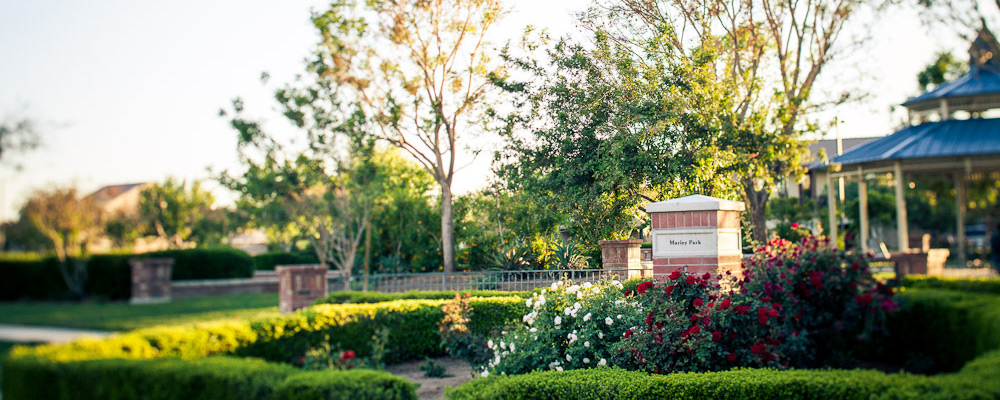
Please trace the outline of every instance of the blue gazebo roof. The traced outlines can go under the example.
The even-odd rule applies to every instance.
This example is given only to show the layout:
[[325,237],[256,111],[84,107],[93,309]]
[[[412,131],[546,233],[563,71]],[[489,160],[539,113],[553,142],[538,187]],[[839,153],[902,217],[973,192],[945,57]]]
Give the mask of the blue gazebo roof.
[[919,103],[946,98],[973,96],[996,94],[1000,94],[1000,75],[988,66],[972,66],[970,72],[955,80],[944,84],[932,91],[910,99],[906,101],[903,105],[908,107]]
[[1000,118],[984,119],[950,120],[935,122],[928,122],[903,129],[889,136],[865,144],[831,160],[842,165],[848,165],[881,161],[895,160],[994,155],[1000,156]]

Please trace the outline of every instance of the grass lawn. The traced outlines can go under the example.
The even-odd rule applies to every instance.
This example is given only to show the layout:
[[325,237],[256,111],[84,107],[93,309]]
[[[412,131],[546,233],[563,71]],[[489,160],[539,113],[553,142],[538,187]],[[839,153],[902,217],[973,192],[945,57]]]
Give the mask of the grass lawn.
[[126,302],[100,303],[76,303],[26,302],[0,303],[0,324],[34,325],[101,330],[129,330],[165,324],[180,324],[224,318],[247,318],[263,314],[278,313],[278,293],[269,293],[205,297],[179,300],[164,304],[132,305]]

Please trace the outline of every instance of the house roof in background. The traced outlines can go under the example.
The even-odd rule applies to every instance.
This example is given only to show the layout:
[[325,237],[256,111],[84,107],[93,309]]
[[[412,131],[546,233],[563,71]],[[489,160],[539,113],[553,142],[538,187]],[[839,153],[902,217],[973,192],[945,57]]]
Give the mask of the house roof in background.
[[110,201],[133,189],[146,185],[148,183],[133,183],[129,184],[125,184],[104,186],[87,196],[88,198],[92,198],[96,204],[101,205]]

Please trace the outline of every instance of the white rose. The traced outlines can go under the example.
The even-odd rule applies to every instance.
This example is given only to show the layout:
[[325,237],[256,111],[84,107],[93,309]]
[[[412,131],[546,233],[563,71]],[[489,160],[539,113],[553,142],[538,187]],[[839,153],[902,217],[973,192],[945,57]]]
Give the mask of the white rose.
[[527,299],[525,304],[527,305],[525,306],[530,308],[532,305],[532,299]]
[[570,354],[566,354],[566,360],[569,361],[567,362],[572,361],[572,356]]
[[559,282],[553,282],[550,287],[552,291],[557,290],[557,289],[559,285]]
[[484,378],[488,377],[489,373],[489,371],[487,370],[483,370],[480,375]]
[[591,313],[587,313],[583,318],[583,319],[585,322],[590,320],[592,316],[592,314]]
[[617,314],[617,319],[619,319],[619,320],[623,318],[623,317],[620,313],[618,316]]
[[512,343],[510,345],[510,352],[514,352],[515,350],[515,345],[516,344]]
[[560,372],[564,371],[562,370],[564,369],[560,366],[559,366],[555,368],[557,369],[556,370]]
[[590,359],[588,358],[583,358],[583,360],[582,360],[584,364],[588,364],[590,363]]
[[599,339],[603,339],[604,337],[604,336],[603,332],[600,332],[598,333]]
[[603,366],[607,365],[607,363],[606,359],[603,358],[602,357],[598,363],[599,366]]
[[537,328],[533,327],[528,330],[533,333],[537,332]]
[[610,317],[606,317],[605,319],[605,323],[610,326],[613,325],[613,321]]
[[554,324],[556,325],[560,325],[562,321],[562,320],[560,316],[556,316],[554,320]]
[[488,339],[487,346],[488,348],[493,349],[494,345],[494,342],[491,338],[489,341]]
[[585,341],[584,344],[584,346],[588,348],[590,347],[590,343],[589,341]]

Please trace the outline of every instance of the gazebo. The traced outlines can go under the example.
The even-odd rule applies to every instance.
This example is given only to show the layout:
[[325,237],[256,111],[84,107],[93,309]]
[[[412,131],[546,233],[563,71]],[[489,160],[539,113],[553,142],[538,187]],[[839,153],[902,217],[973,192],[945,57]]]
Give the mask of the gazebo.
[[905,195],[907,174],[921,173],[939,174],[952,177],[956,190],[957,218],[957,258],[963,262],[966,258],[965,250],[966,182],[970,177],[1000,171],[1000,118],[995,117],[1000,106],[1000,52],[996,38],[983,27],[970,48],[970,70],[968,74],[902,104],[908,109],[908,126],[890,135],[854,149],[819,167],[821,184],[825,183],[827,190],[830,236],[837,237],[837,213],[832,181],[841,178],[858,180],[860,239],[863,251],[869,251],[869,229],[867,193],[867,182],[877,174],[892,173],[895,189],[896,227],[900,253],[909,253],[909,234]]

